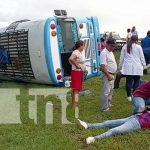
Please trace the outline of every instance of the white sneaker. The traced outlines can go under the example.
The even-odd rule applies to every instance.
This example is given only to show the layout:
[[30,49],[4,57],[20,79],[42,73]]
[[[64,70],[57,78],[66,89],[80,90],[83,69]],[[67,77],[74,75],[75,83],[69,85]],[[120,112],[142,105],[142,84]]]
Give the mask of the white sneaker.
[[102,112],[106,112],[110,111],[110,108],[106,108],[108,109],[102,110]]
[[87,138],[86,139],[86,144],[94,143],[95,142],[95,138],[93,137],[89,137]]
[[127,97],[127,100],[131,102],[132,100],[132,98],[131,97]]
[[78,120],[78,124],[79,124],[85,128],[86,130],[88,127],[88,126],[86,122],[80,120],[80,119],[76,119]]

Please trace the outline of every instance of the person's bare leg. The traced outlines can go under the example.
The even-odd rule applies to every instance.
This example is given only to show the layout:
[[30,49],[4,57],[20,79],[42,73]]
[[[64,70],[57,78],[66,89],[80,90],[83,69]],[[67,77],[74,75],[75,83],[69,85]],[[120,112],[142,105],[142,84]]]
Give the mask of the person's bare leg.
[[72,95],[72,103],[73,107],[77,107],[78,105],[78,99],[79,91],[77,90],[73,90]]

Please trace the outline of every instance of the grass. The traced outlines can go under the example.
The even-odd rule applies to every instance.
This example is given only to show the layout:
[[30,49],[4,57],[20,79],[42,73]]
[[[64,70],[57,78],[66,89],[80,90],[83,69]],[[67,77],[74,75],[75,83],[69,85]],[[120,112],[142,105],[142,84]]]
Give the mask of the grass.
[[[100,149],[105,150],[109,149],[110,150],[150,150],[149,137],[150,129],[144,129],[122,135],[120,135],[101,140],[90,145],[85,145],[85,138],[89,136],[94,135],[100,134],[108,130],[106,129],[93,129],[85,130],[78,127],[74,118],[74,109],[69,105],[67,108],[67,119],[73,123],[71,124],[62,124],[60,119],[61,111],[61,106],[60,102],[57,97],[52,96],[55,102],[54,109],[54,123],[45,125],[44,120],[43,108],[41,104],[38,110],[38,117],[42,118],[43,122],[41,121],[37,124],[32,123],[27,121],[21,124],[10,124],[0,125],[0,150],[35,150],[58,150],[56,149],[65,150],[75,150],[79,149],[92,150]],[[112,102],[113,106],[110,112],[101,113],[100,108],[100,102],[101,88],[102,86],[100,77],[94,77],[84,82],[84,87],[92,92],[92,96],[80,96],[79,104],[80,104],[79,108],[80,114],[79,112],[80,119],[90,122],[99,122],[110,119],[114,119],[126,117],[132,114],[131,113],[133,108],[132,103],[126,100],[125,85],[125,79],[121,80],[120,89],[115,89]],[[52,86],[35,84],[25,83],[21,83],[4,81],[0,83],[0,88],[19,88],[24,94],[30,88],[48,88]],[[23,114],[27,113],[26,107],[23,107]],[[149,75],[147,75],[142,78],[145,79],[149,79]],[[119,53],[115,53],[117,59],[118,61]],[[63,89],[63,87],[52,87],[58,89]],[[71,99],[67,97],[68,102],[70,103]],[[24,97],[21,97],[22,101],[25,101]]]

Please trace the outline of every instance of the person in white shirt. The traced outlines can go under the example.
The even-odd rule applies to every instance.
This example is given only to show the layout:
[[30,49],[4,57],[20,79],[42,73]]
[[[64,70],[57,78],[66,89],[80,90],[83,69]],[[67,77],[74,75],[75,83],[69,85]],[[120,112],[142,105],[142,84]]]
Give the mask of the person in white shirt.
[[83,75],[83,71],[87,70],[86,69],[85,62],[85,58],[84,58],[82,53],[84,49],[84,42],[81,40],[80,40],[75,43],[75,47],[72,49],[74,50],[71,55],[69,59],[70,64],[72,65],[71,80],[72,96],[72,105],[75,107],[79,106],[78,105],[78,95],[80,90],[81,92],[82,88]]
[[137,44],[138,40],[138,36],[136,35],[132,35],[132,36],[128,43],[124,45],[121,52],[120,61],[121,73],[126,76],[126,89],[128,100],[131,101],[131,91],[133,88],[133,92],[139,84],[140,80],[140,76],[143,76],[143,70],[146,66],[145,60],[144,57],[143,51],[140,45]]
[[127,34],[126,41],[128,42],[130,40],[132,35],[131,30],[129,27],[127,30]]
[[104,111],[109,111],[111,105],[110,102],[112,98],[114,85],[114,75],[117,69],[117,66],[114,55],[112,51],[114,50],[115,46],[115,39],[111,38],[112,39],[108,39],[106,43],[106,48],[104,49],[103,50],[100,55],[100,60],[102,75],[102,87],[101,104],[101,110]]
[[133,26],[131,31],[132,35],[134,35],[138,36],[138,31],[137,33],[136,28],[137,27]]

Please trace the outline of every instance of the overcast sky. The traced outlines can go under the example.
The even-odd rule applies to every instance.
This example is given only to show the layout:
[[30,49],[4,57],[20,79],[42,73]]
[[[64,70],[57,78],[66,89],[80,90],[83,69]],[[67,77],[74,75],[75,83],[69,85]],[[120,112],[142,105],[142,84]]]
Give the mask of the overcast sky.
[[54,15],[53,10],[56,9],[63,9],[67,10],[68,16],[75,17],[79,16],[84,17],[97,16],[99,20],[100,26],[100,32],[109,31],[115,31],[119,33],[122,37],[126,37],[126,29],[128,28],[132,28],[132,26],[136,26],[137,32],[138,30],[139,37],[143,37],[145,36],[147,31],[150,30],[150,0],[95,0],[42,0],[0,0],[0,27],[4,26],[14,21],[21,20],[19,19],[24,19],[37,20],[43,18],[47,18],[52,15]]

